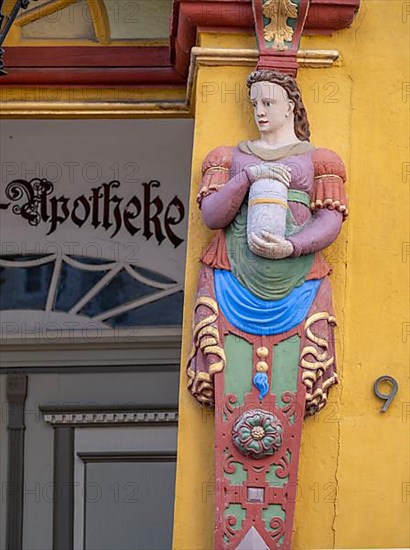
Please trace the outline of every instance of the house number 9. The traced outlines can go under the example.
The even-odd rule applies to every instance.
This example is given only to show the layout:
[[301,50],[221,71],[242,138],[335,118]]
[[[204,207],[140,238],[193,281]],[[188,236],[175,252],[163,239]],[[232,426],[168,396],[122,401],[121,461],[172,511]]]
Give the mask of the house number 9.
[[[383,413],[386,412],[388,408],[394,399],[398,391],[398,384],[396,380],[392,377],[388,375],[383,375],[378,378],[374,383],[373,389],[376,396],[385,401],[385,403],[379,411]],[[388,393],[382,393],[379,388],[382,382],[388,382],[391,386],[391,391]]]

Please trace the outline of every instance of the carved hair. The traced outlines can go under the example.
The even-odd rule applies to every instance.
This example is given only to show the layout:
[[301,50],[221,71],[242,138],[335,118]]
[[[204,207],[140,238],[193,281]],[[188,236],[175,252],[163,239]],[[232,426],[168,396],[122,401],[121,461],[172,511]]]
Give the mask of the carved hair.
[[296,136],[302,141],[309,141],[310,135],[310,128],[305,108],[302,99],[300,90],[294,78],[286,74],[285,74],[271,70],[264,69],[255,71],[250,74],[247,79],[246,84],[249,89],[251,88],[252,84],[259,82],[270,82],[279,85],[286,91],[289,98],[294,104],[294,128]]

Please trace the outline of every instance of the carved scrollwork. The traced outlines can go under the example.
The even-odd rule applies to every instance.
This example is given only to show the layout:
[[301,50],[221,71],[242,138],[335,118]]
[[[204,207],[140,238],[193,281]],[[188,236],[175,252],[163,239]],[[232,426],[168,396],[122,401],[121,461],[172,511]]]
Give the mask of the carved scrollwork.
[[277,516],[274,516],[270,521],[270,526],[273,531],[272,531],[271,535],[272,539],[276,542],[278,542],[283,535],[284,537],[285,531],[285,521],[281,518]]
[[231,539],[235,534],[238,529],[237,523],[237,519],[234,515],[229,515],[225,517],[224,528],[224,537],[225,537],[230,541]]
[[296,411],[297,401],[297,397],[295,393],[288,391],[287,391],[282,394],[281,398],[283,402],[285,404],[282,410],[286,415],[289,419],[294,415]]
[[283,455],[279,461],[279,463],[278,467],[275,472],[277,476],[278,477],[282,479],[288,477],[290,473],[291,457],[290,453],[288,450],[287,453]]
[[233,455],[228,452],[224,452],[223,469],[227,474],[234,474],[236,471],[236,462],[233,456]]
[[225,399],[223,405],[223,412],[227,420],[229,420],[230,416],[234,413],[235,405],[237,402],[237,397],[235,394],[229,393],[230,394],[226,394]]

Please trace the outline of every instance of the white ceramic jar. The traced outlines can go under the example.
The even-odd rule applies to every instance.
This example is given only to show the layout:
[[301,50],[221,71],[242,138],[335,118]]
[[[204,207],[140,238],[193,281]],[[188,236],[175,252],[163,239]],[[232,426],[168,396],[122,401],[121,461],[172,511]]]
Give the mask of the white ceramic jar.
[[248,204],[247,230],[248,242],[251,232],[261,237],[263,230],[283,239],[285,236],[286,224],[288,186],[278,180],[266,177],[255,180],[250,188]]

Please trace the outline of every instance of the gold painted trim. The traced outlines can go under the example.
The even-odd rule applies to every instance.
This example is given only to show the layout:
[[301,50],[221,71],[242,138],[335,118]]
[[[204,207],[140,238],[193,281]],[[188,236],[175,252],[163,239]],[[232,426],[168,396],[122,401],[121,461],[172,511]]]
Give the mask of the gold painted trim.
[[333,177],[338,178],[344,182],[343,178],[341,176],[334,174],[332,174],[328,173],[330,174],[325,174],[317,176],[314,178],[315,180],[318,179],[330,177]]
[[209,172],[215,172],[223,171],[230,172],[230,169],[226,167],[222,166],[211,166],[204,171],[203,175],[207,174]]
[[275,204],[280,206],[285,209],[289,209],[287,203],[279,199],[271,198],[255,198],[257,199],[252,199],[248,202],[250,207],[255,205],[262,204]]
[[100,44],[105,45],[109,44],[111,40],[111,33],[108,13],[105,4],[103,0],[87,0],[88,8],[92,17],[92,21],[96,37]]
[[[47,102],[43,101],[0,101],[0,118],[145,118],[180,118],[193,116],[193,95],[198,69],[203,66],[247,66],[255,68],[259,52],[255,49],[230,49],[193,47],[191,51],[191,59],[186,90],[185,100],[179,101],[133,101],[124,102],[112,100],[100,101],[78,101],[74,102],[66,101]],[[339,58],[339,52],[335,50],[299,50],[297,59],[300,67],[312,67],[319,68],[332,66]]]
[[[212,48],[204,47],[193,47],[191,51],[191,70],[194,61],[205,66],[226,65],[224,64],[234,65],[251,66],[256,64],[259,54],[257,49]],[[300,67],[327,67],[331,66],[339,59],[340,55],[338,50],[299,50],[297,54],[297,61]]]
[[108,118],[124,118],[128,117],[145,118],[164,118],[189,117],[190,114],[186,107],[184,102],[172,102],[168,103],[152,102],[137,103],[106,102],[102,103],[96,102],[37,102],[9,101],[11,102],[0,102],[0,118],[7,118]]

